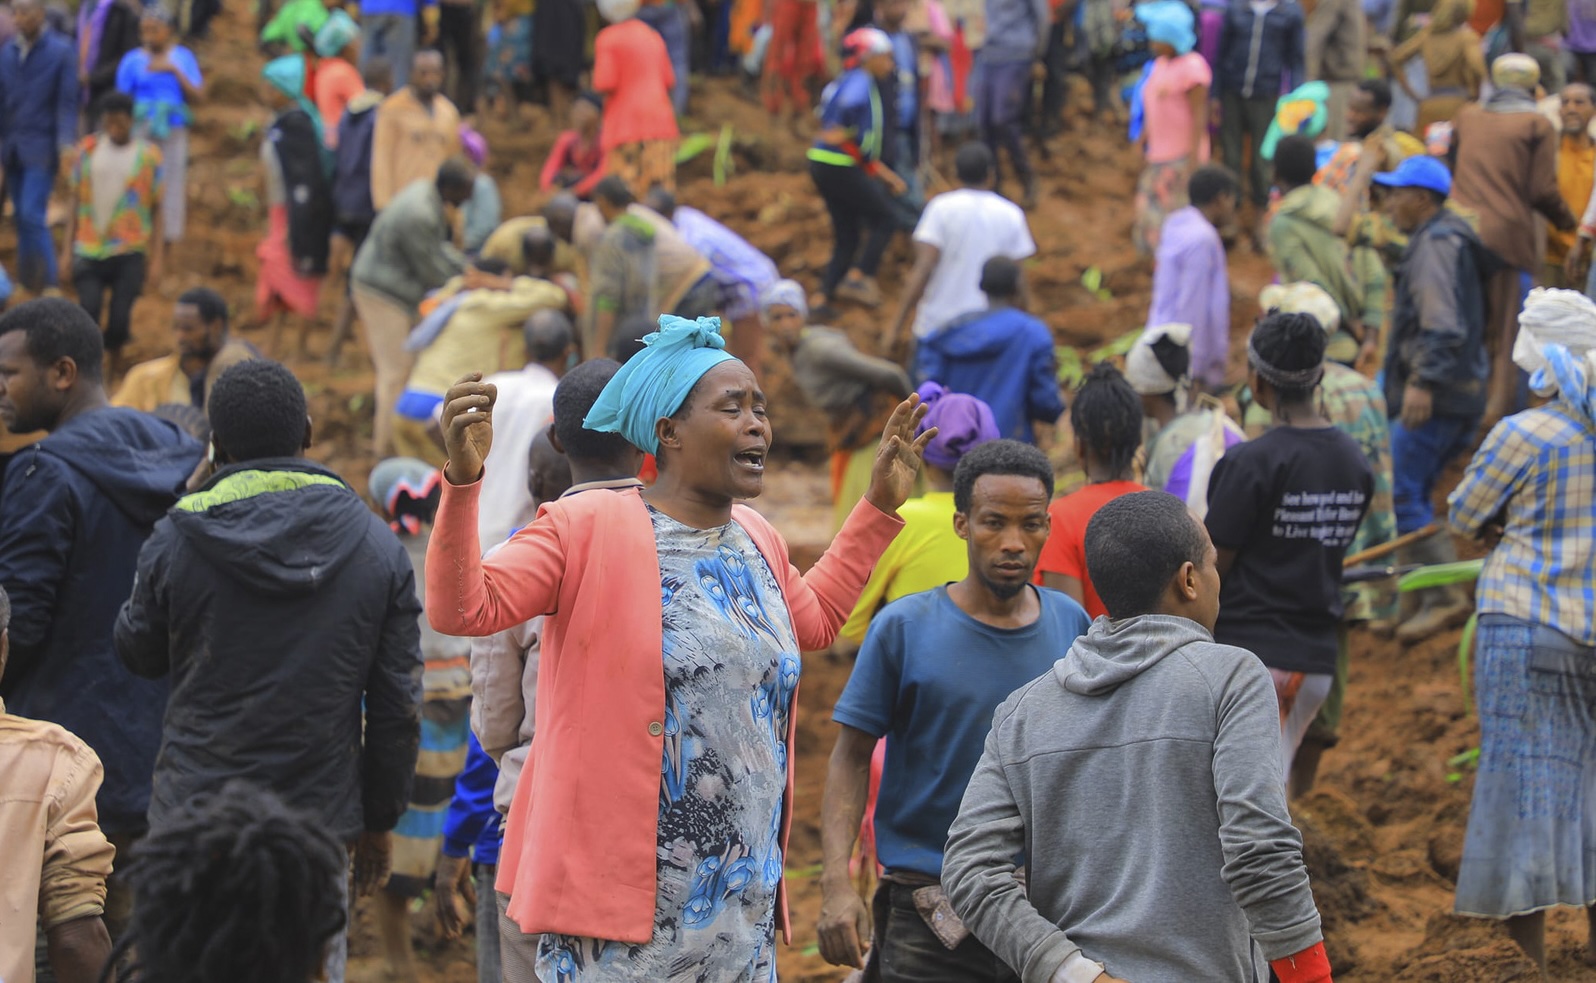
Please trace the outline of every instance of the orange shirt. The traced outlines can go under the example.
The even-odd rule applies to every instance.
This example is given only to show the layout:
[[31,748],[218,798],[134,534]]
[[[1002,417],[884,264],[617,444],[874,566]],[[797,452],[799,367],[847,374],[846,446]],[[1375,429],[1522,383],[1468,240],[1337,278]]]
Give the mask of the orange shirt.
[[592,87],[605,97],[601,138],[602,147],[606,152],[623,145],[648,141],[678,139],[679,132],[671,98],[675,77],[667,50],[659,33],[636,18],[603,28],[595,39]]
[[1084,539],[1088,522],[1103,505],[1121,495],[1149,490],[1141,484],[1129,480],[1090,484],[1050,503],[1051,533],[1041,552],[1034,579],[1041,585],[1043,573],[1053,573],[1078,579],[1083,585],[1085,610],[1094,619],[1108,613],[1088,577],[1084,551]]

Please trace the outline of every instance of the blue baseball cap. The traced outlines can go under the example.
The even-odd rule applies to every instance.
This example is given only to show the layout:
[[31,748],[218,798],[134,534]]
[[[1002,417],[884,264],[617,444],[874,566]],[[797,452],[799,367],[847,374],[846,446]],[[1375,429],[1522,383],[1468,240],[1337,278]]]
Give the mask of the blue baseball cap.
[[1448,168],[1441,160],[1424,153],[1406,158],[1392,172],[1375,174],[1373,181],[1382,186],[1394,188],[1423,188],[1445,196],[1450,194],[1452,176]]

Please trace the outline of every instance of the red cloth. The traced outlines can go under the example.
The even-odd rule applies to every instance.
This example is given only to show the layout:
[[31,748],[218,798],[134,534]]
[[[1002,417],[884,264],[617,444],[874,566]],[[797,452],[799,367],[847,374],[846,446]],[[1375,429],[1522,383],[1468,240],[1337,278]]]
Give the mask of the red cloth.
[[579,182],[569,189],[583,199],[589,196],[594,185],[603,177],[605,155],[601,137],[584,153],[579,146],[580,136],[575,130],[566,130],[559,135],[540,174],[540,189],[546,192],[554,188],[562,170],[575,167],[585,175]]
[[971,112],[971,100],[969,90],[969,80],[973,67],[973,53],[966,44],[963,24],[958,24],[950,52],[950,62],[953,82],[952,86],[954,105],[959,112]]
[[1331,969],[1322,940],[1313,946],[1296,954],[1271,962],[1271,967],[1281,983],[1332,983]]
[[306,317],[316,317],[323,277],[304,277],[296,272],[288,243],[288,218],[286,204],[269,207],[267,236],[257,248],[256,255],[260,263],[255,294],[256,319],[263,321],[282,311],[287,311]]
[[817,5],[813,0],[776,0],[771,17],[771,35],[766,54],[766,70],[768,81],[765,90],[767,110],[774,114],[780,112],[782,95],[786,95],[797,111],[807,110],[809,103],[807,81],[821,72],[823,65],[823,53],[819,35]]
[[671,98],[675,77],[667,50],[661,37],[653,28],[635,18],[603,28],[595,39],[592,83],[594,90],[605,96],[601,141],[605,153],[626,144],[678,139],[679,132]]
[[1051,531],[1041,553],[1035,575],[1035,583],[1042,584],[1043,573],[1053,573],[1075,578],[1081,582],[1084,592],[1086,612],[1094,619],[1108,613],[1088,577],[1084,553],[1084,538],[1088,522],[1104,504],[1121,495],[1149,490],[1136,482],[1119,481],[1090,484],[1053,502],[1050,506]]

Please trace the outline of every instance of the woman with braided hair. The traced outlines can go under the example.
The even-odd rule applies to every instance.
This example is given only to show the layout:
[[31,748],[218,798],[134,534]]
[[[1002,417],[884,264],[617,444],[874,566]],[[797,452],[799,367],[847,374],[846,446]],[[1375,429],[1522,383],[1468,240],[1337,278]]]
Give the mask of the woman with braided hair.
[[285,806],[272,792],[237,780],[215,794],[199,795],[172,812],[142,840],[134,852],[130,875],[134,897],[133,916],[100,979],[139,983],[303,983],[316,979],[342,979],[342,965],[323,977],[330,944],[346,927],[348,850],[323,825]]
[[1215,466],[1209,485],[1206,524],[1217,550],[1222,583],[1220,615],[1214,633],[1216,641],[1254,651],[1274,677],[1282,724],[1282,781],[1288,778],[1293,757],[1331,689],[1338,650],[1338,630],[1343,611],[1340,579],[1344,554],[1358,529],[1374,492],[1374,475],[1358,444],[1323,415],[1315,396],[1324,372],[1325,332],[1313,315],[1273,312],[1259,320],[1248,342],[1248,381],[1258,404],[1270,411],[1275,425],[1254,440],[1233,446]]
[[1080,602],[1094,619],[1108,612],[1087,576],[1084,541],[1088,522],[1104,504],[1122,495],[1149,490],[1135,480],[1136,455],[1141,443],[1143,412],[1141,398],[1117,368],[1104,362],[1094,366],[1078,389],[1069,414],[1076,456],[1086,479],[1085,486],[1053,502],[1049,509],[1052,530],[1037,563],[1035,583],[1060,590]]

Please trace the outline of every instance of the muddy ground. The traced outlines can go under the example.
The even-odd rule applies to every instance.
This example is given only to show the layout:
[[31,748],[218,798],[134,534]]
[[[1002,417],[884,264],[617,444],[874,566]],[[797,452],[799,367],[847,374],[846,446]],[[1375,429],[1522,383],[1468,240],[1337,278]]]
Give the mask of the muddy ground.
[[[1494,926],[1449,915],[1473,776],[1449,768],[1448,759],[1477,745],[1477,728],[1462,699],[1452,634],[1410,651],[1360,632],[1355,638],[1342,744],[1326,756],[1319,789],[1296,806],[1338,980],[1491,983],[1533,979],[1530,967]],[[172,301],[184,288],[207,283],[227,295],[246,336],[264,349],[269,335],[247,324],[255,265],[254,250],[264,223],[256,151],[267,113],[254,100],[260,62],[243,18],[236,10],[219,19],[212,39],[197,46],[211,90],[193,131],[188,238],[169,259],[167,275],[137,307],[132,357],[142,359],[169,351],[165,320]],[[1150,268],[1130,247],[1131,197],[1139,162],[1120,134],[1078,120],[1039,163],[1044,195],[1031,220],[1040,255],[1027,268],[1039,312],[1062,343],[1088,351],[1140,325],[1149,300]],[[686,131],[735,129],[735,172],[722,187],[712,184],[709,152],[683,168],[680,198],[735,227],[777,261],[784,273],[813,284],[830,248],[827,219],[802,167],[803,146],[787,135],[770,135],[761,110],[732,82],[699,85]],[[795,938],[779,962],[783,980],[806,983],[841,979],[815,952],[814,920],[818,909],[819,811],[826,759],[835,733],[827,712],[846,681],[849,663],[820,652],[808,656],[798,743],[798,789],[790,858]],[[310,353],[274,352],[294,365],[310,392],[319,444],[311,451],[362,488],[370,466],[371,374],[356,341],[338,371],[326,370],[320,358],[329,337],[324,325],[309,340]],[[800,556],[816,556],[829,534],[825,470],[814,452],[805,450],[773,463],[759,507],[782,528]],[[493,148],[489,164],[511,216],[537,207],[536,172],[557,130],[541,109],[528,108],[518,120],[485,119],[482,126]],[[1257,291],[1271,277],[1267,262],[1240,245],[1232,254],[1235,372]],[[425,981],[474,981],[470,944],[435,946],[419,906],[415,919]],[[1553,914],[1550,943],[1554,979],[1596,981],[1580,960],[1584,918],[1575,911]],[[909,249],[901,237],[888,254],[881,281],[890,305],[881,312],[846,309],[841,321],[863,341],[874,337],[908,270]],[[772,369],[778,449],[784,431],[808,442],[814,427],[778,369]],[[368,912],[361,911],[349,979],[361,983],[382,978]],[[1100,270],[1104,292],[1095,294],[1081,283],[1088,268]],[[1083,838],[1112,837],[1119,817],[1105,817],[1101,830],[1083,831]]]

